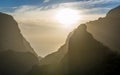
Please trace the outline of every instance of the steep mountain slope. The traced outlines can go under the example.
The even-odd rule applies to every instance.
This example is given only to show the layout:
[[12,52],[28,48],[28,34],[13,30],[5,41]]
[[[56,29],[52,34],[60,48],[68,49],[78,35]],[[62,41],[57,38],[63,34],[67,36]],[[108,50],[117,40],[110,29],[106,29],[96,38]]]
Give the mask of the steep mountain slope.
[[120,42],[119,37],[120,39],[120,33],[119,35],[120,31],[120,20],[119,22],[120,18],[120,6],[119,6],[115,8],[111,10],[110,10],[106,16],[107,17],[101,18],[97,19],[99,20],[88,22],[87,25],[87,30],[93,35],[95,39],[101,42],[105,45],[106,45],[112,49],[116,51],[119,51],[120,53]]
[[33,49],[30,45],[24,38],[21,34],[19,29],[18,26],[17,22],[14,20],[12,16],[6,14],[0,13],[0,75],[25,75],[31,70],[34,65],[38,64],[39,61],[38,58],[37,54],[35,53]]
[[6,50],[11,49],[18,52],[31,52],[35,54],[35,53],[33,49],[30,45],[24,38],[21,34],[20,30],[19,30],[17,22],[14,20],[12,16],[6,14],[0,13],[0,37],[1,35],[0,40],[0,52],[2,50]]

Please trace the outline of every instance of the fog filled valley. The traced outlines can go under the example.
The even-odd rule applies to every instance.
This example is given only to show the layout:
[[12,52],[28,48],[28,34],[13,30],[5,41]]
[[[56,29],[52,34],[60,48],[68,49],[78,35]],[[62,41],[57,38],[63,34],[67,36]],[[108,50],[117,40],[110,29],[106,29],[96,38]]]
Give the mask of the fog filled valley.
[[112,9],[107,13],[105,17],[101,17],[96,20],[87,22],[88,23],[81,24],[75,29],[69,33],[68,37],[66,39],[65,44],[62,45],[57,51],[47,55],[48,56],[42,57],[38,56],[30,44],[23,36],[18,26],[18,24],[12,16],[1,12],[0,15],[0,65],[0,75],[119,75],[120,73],[120,23],[120,6],[117,7]]

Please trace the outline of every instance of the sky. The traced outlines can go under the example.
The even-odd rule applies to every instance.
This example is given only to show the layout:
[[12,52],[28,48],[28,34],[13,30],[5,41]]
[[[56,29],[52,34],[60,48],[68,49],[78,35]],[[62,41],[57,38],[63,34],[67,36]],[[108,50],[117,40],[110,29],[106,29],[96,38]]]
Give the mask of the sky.
[[[120,5],[120,0],[0,0],[0,12],[4,12],[9,14],[13,16],[18,23],[21,30],[21,32],[25,38],[29,41],[31,45],[35,50],[37,54],[44,57],[45,56],[48,54],[49,54],[58,50],[60,46],[61,46],[64,44],[68,34],[75,28],[82,23],[88,22],[89,21],[94,20],[100,17],[104,17],[105,15],[110,9],[115,8],[115,7]],[[63,10],[64,9],[71,9],[78,12],[78,15],[79,19],[70,27],[65,27],[65,25],[59,22],[58,21],[55,17],[58,12],[62,12],[59,10]],[[66,14],[70,12],[65,11]]]

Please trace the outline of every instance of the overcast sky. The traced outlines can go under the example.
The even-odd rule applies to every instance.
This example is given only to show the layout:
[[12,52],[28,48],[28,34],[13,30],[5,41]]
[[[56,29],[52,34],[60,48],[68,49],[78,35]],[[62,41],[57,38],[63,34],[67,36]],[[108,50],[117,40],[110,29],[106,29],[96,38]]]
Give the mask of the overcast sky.
[[[70,31],[82,23],[84,23],[88,21],[96,19],[99,17],[104,17],[107,12],[111,9],[119,5],[120,5],[120,0],[0,0],[0,11],[3,12],[13,15],[13,16],[17,21],[21,30],[22,33],[26,39],[30,42],[32,46],[35,50],[40,56],[44,56],[50,53],[55,51],[63,44],[64,44],[66,38]],[[55,19],[54,16],[59,8],[65,9],[63,8],[70,8],[76,10],[82,15],[82,19],[79,20],[72,29],[63,28]]]

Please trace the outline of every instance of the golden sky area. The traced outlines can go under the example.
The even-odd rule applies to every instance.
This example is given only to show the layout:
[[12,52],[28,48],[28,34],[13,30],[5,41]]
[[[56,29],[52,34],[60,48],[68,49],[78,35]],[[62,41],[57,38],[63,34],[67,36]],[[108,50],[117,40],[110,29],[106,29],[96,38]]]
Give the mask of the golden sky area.
[[91,15],[89,14],[85,14],[83,10],[79,10],[71,8],[58,8],[46,10],[40,10],[39,8],[31,7],[30,7],[25,6],[18,9],[13,13],[11,13],[18,22],[22,33],[24,36],[30,43],[35,50],[38,55],[42,56],[46,56],[46,55],[58,50],[59,47],[63,45],[66,39],[68,34],[75,28],[82,23],[89,22],[87,21],[92,20],[96,19],[101,16],[104,16],[104,14],[100,15],[95,14]]

